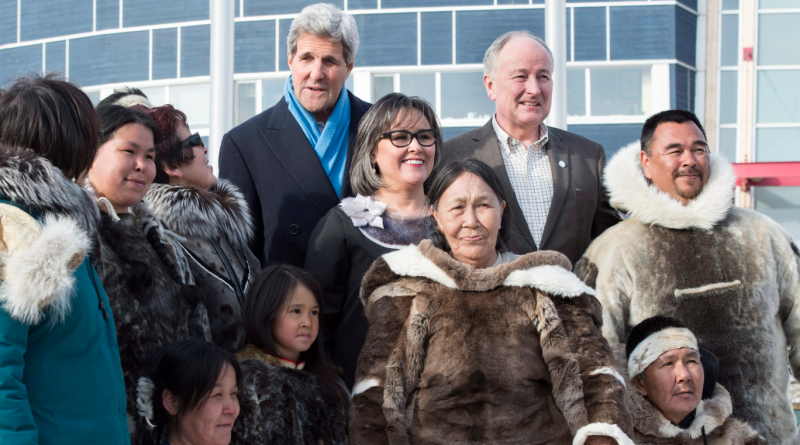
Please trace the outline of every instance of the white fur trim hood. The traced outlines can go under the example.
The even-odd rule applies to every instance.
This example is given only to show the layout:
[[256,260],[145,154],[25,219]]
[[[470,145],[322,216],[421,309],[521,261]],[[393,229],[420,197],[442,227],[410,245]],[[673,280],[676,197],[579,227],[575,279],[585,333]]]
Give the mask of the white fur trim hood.
[[0,206],[0,223],[2,227],[4,248],[0,254],[0,302],[5,310],[15,319],[25,324],[36,325],[44,318],[46,310],[51,310],[54,323],[63,320],[69,312],[75,284],[74,272],[84,260],[91,246],[88,236],[80,229],[75,221],[67,217],[48,215],[41,225],[32,217],[18,208],[4,204]]
[[[535,252],[524,255],[511,262],[484,269],[477,269],[459,262],[443,252],[434,248],[427,239],[418,246],[409,246],[387,254],[382,257],[393,272],[402,276],[426,278],[453,289],[472,290],[486,290],[500,285],[516,287],[533,287],[554,296],[570,298],[584,294],[595,295],[594,290],[584,284],[579,278],[556,261],[548,261],[550,255],[561,255],[554,252]],[[435,254],[444,255],[435,262],[426,255],[431,249],[436,249]],[[469,274],[470,278],[466,283],[457,283],[455,278]],[[542,257],[534,267],[527,267],[526,263],[536,259]]]
[[730,163],[717,153],[710,153],[710,177],[703,190],[695,199],[685,206],[658,189],[655,185],[649,184],[644,175],[640,160],[640,143],[637,141],[623,148],[611,158],[604,172],[603,179],[610,196],[610,202],[612,206],[645,224],[661,226],[672,229],[692,229],[711,230],[717,223],[725,218],[732,205],[736,177]]

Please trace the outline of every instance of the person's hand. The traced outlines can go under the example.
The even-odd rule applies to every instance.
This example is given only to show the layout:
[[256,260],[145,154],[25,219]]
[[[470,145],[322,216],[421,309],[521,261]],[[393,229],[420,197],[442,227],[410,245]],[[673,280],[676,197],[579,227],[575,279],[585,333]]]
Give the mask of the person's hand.
[[607,436],[598,436],[589,436],[583,445],[618,445],[618,442],[612,438]]

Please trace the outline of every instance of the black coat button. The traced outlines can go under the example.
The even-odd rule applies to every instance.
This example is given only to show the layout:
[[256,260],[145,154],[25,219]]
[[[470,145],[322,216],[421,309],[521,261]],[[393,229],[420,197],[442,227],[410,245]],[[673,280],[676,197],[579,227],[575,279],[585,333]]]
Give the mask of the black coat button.
[[295,235],[299,233],[300,229],[300,227],[296,224],[292,224],[289,226],[289,230],[290,234]]

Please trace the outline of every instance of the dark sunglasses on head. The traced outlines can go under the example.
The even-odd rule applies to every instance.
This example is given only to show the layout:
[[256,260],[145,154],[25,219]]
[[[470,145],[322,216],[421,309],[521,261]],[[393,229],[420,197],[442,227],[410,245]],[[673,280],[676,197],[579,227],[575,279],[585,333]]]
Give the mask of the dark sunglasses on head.
[[204,144],[202,139],[199,134],[200,133],[195,133],[181,142],[185,146],[193,147],[198,146],[204,147]]
[[389,138],[393,145],[397,147],[405,147],[411,144],[412,140],[416,138],[419,144],[426,147],[434,145],[436,142],[437,131],[432,129],[425,129],[414,133],[404,130],[396,130],[387,132],[382,134],[380,138]]

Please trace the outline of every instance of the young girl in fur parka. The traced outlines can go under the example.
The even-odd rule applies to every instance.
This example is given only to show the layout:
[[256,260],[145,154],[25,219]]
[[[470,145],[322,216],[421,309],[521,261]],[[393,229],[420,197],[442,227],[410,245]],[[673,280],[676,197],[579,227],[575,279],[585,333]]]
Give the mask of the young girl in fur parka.
[[155,176],[155,146],[159,133],[153,120],[145,112],[116,105],[98,107],[102,132],[98,152],[88,175],[88,188],[93,192],[101,211],[99,273],[115,317],[120,356],[127,397],[128,426],[133,444],[140,444],[142,427],[136,408],[136,387],[138,379],[144,375],[148,359],[158,347],[166,343],[187,338],[209,339],[207,312],[199,300],[190,271],[180,249],[142,199]]
[[265,269],[257,279],[248,294],[244,314],[244,324],[249,343],[237,355],[242,368],[243,382],[239,387],[240,414],[232,433],[232,445],[263,443],[293,445],[336,445],[347,444],[346,419],[348,404],[346,389],[325,358],[321,343],[317,337],[321,320],[322,294],[320,287],[307,272],[292,265],[273,265]]
[[191,133],[186,121],[186,115],[168,104],[148,111],[161,130],[161,140],[156,144],[157,156],[155,181],[145,197],[156,215],[170,230],[187,239],[180,244],[187,257],[192,274],[201,293],[201,298],[208,311],[213,343],[230,352],[235,352],[245,344],[245,333],[242,325],[241,306],[249,287],[260,271],[260,263],[247,247],[254,233],[248,206],[238,189],[228,181],[216,179],[207,157],[208,151],[199,135]]

